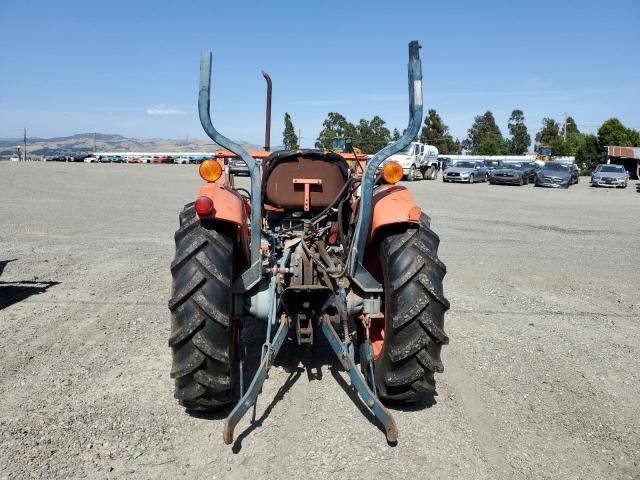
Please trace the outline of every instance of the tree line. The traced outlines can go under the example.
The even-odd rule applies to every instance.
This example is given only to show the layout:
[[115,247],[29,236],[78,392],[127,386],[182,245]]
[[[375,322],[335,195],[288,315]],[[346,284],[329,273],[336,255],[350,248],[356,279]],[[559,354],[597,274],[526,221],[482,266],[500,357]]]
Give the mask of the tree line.
[[[449,133],[449,128],[435,109],[429,109],[417,140],[423,143],[436,146],[441,154],[459,154],[463,153],[483,155],[522,155],[529,151],[531,144],[531,137],[525,123],[525,115],[521,109],[513,109],[507,125],[509,136],[504,137],[491,111],[475,116],[472,126],[468,129],[466,138],[462,140],[456,139]],[[544,118],[540,129],[535,136],[535,151],[544,146],[552,148],[555,155],[574,156],[579,166],[587,170],[592,169],[606,157],[605,146],[609,145],[630,146],[640,146],[640,132],[626,127],[616,118],[607,119],[599,128],[596,135],[582,133],[572,116],[567,116],[562,124],[551,118]],[[368,154],[375,153],[391,141],[398,139],[402,135],[397,129],[389,130],[384,120],[376,115],[370,120],[362,119],[356,124],[349,122],[341,113],[329,112],[315,143],[316,148],[330,150],[333,139],[339,137],[352,137],[353,145]],[[286,149],[299,149],[299,140],[296,135],[290,115],[285,112],[285,128],[282,138]]]

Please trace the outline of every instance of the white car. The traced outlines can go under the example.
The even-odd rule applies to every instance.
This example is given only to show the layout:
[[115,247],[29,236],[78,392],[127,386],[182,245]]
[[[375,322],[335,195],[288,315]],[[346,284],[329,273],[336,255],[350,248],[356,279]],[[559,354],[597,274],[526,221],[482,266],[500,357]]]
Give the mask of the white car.
[[487,182],[488,178],[488,171],[483,161],[476,161],[470,160],[468,161],[459,161],[454,164],[455,165],[448,167],[443,176],[443,182],[465,182],[471,184],[477,182]]
[[626,188],[629,180],[629,175],[626,169],[622,165],[608,164],[602,164],[597,166],[591,177],[591,187],[611,187],[615,188],[617,187]]
[[99,159],[97,157],[89,156],[90,157],[86,157],[83,161],[85,163],[95,163],[99,162]]

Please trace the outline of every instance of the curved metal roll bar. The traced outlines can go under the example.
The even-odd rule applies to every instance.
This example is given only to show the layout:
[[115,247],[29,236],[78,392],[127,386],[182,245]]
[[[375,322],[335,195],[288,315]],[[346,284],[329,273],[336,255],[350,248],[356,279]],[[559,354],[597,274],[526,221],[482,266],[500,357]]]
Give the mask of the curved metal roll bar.
[[422,72],[419,51],[421,47],[417,41],[411,41],[409,45],[408,79],[409,93],[409,121],[408,126],[403,136],[394,143],[384,147],[373,156],[367,163],[362,182],[361,191],[359,213],[354,235],[354,241],[355,249],[350,252],[350,273],[354,274],[358,264],[362,264],[369,230],[371,225],[372,211],[373,189],[379,166],[389,157],[407,147],[417,137],[422,121],[423,110],[422,93]]
[[213,125],[210,114],[210,95],[212,54],[209,50],[201,53],[200,72],[200,82],[198,104],[200,122],[207,135],[217,144],[239,156],[246,164],[249,170],[251,181],[251,233],[250,246],[251,266],[240,279],[242,289],[249,289],[260,280],[260,242],[261,220],[261,203],[262,193],[260,173],[260,168],[257,161],[240,145],[218,132]]

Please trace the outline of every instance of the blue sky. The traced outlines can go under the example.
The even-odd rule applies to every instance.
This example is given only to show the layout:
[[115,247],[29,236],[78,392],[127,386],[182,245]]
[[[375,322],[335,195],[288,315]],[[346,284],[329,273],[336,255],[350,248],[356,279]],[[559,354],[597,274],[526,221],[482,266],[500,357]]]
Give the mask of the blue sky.
[[284,112],[291,113],[296,129],[301,129],[303,147],[312,145],[328,112],[337,110],[353,122],[379,114],[390,127],[404,128],[407,120],[406,62],[408,41],[418,39],[422,45],[425,108],[436,108],[455,136],[464,138],[474,116],[491,109],[504,135],[512,108],[523,109],[532,135],[545,115],[561,120],[565,111],[574,117],[582,131],[594,131],[607,117],[618,116],[627,126],[640,129],[640,1],[477,1],[455,2],[403,1],[243,2],[190,1],[120,2],[0,0],[1,35],[0,48],[0,137],[19,137],[26,126],[31,136],[53,136],[95,131],[139,137],[204,138],[196,112],[199,54],[202,49],[213,50],[213,118],[220,131],[233,138],[259,144],[263,141],[265,83],[259,70],[268,70],[274,81],[272,144],[280,144]]

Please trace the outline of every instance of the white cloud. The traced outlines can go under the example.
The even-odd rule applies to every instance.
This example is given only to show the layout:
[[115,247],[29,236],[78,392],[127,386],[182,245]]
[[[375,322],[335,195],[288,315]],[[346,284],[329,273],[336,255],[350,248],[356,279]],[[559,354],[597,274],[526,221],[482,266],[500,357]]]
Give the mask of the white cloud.
[[145,110],[148,115],[157,116],[165,116],[180,115],[184,114],[184,111],[174,108],[170,108],[162,104]]

